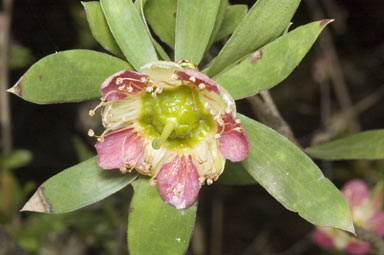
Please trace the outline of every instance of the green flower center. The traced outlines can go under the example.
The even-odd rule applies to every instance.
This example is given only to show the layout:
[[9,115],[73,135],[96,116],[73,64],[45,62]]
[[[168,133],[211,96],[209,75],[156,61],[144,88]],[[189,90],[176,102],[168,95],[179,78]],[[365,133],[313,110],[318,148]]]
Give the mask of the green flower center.
[[164,89],[163,93],[157,94],[155,98],[150,93],[146,93],[142,98],[142,102],[143,106],[141,112],[139,123],[144,129],[144,132],[153,139],[152,147],[158,149],[163,146],[169,149],[174,149],[178,150],[192,147],[204,138],[207,134],[211,132],[214,126],[213,118],[205,109],[200,100],[198,91],[184,85],[169,89]]

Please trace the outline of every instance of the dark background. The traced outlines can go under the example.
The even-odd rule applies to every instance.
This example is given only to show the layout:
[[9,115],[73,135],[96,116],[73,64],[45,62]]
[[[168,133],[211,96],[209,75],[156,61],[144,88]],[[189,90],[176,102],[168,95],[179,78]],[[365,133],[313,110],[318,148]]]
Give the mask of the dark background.
[[[384,124],[383,86],[384,80],[384,28],[384,2],[380,0],[363,1],[359,0],[318,0],[302,2],[293,20],[293,28],[321,18],[336,18],[335,22],[330,25],[304,60],[288,79],[270,91],[282,115],[289,124],[300,143],[304,147],[319,139],[328,139],[353,132],[354,129],[344,115],[343,107],[334,91],[335,83],[329,68],[338,68],[341,72],[355,111],[359,128],[363,130],[383,128]],[[229,186],[218,183],[212,186],[203,188],[200,197],[197,226],[189,254],[326,254],[310,243],[308,236],[313,227],[296,214],[288,211],[259,186]],[[79,161],[73,142],[75,136],[93,150],[93,140],[87,137],[88,121],[85,116],[92,105],[77,104],[37,105],[26,102],[12,95],[11,99],[13,136],[14,148],[24,148],[33,152],[33,161],[26,167],[14,171],[21,183],[32,180],[39,184],[53,175]],[[36,60],[54,52],[77,48],[92,48],[96,50],[103,51],[97,44],[90,39],[85,20],[81,13],[82,7],[79,0],[16,0],[12,23],[12,40],[30,49]],[[377,175],[368,174],[367,170],[383,172],[383,162],[350,162],[318,163],[324,171],[339,187],[351,177],[363,177],[370,184],[374,184]],[[86,247],[82,250],[83,254],[108,254],[102,245],[88,244],[80,234],[79,239],[84,241]],[[27,69],[19,69],[11,71],[11,84],[14,84]],[[122,203],[130,203],[118,195],[113,201],[118,211]],[[240,110],[252,116],[246,101],[238,103]],[[69,228],[65,230],[64,240],[78,230]],[[123,226],[129,212],[123,210],[120,214]],[[234,4],[242,3],[251,6],[255,1],[230,1]],[[337,58],[338,66],[334,66],[333,58]],[[30,214],[23,214],[22,220],[28,218]],[[213,47],[220,47],[219,43]]]

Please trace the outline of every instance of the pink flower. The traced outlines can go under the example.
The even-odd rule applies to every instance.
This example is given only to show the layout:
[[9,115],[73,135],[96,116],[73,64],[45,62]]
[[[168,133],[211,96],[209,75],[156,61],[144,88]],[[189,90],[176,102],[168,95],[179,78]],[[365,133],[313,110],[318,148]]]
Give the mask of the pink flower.
[[[363,181],[355,179],[348,182],[341,190],[343,195],[350,207],[354,224],[366,229],[376,232],[379,236],[384,236],[384,211],[381,210],[381,203],[382,199],[381,192],[376,188],[371,196],[369,190]],[[345,251],[347,254],[360,255],[368,254],[370,247],[370,243],[359,240],[345,232],[334,228],[322,227],[316,227],[318,228],[311,233],[311,237],[314,243],[324,248],[333,248]]]
[[[152,176],[150,181],[152,185],[157,185],[161,196],[165,202],[179,209],[188,208],[195,200],[201,187],[204,183],[211,184],[217,180],[224,168],[226,159],[233,161],[241,161],[247,156],[249,148],[249,142],[244,130],[236,116],[236,107],[233,99],[228,92],[204,74],[199,72],[186,63],[177,64],[172,62],[159,61],[145,65],[141,68],[140,73],[126,70],[116,73],[103,82],[101,86],[102,97],[101,102],[95,109],[90,111],[90,116],[94,115],[96,109],[102,108],[101,112],[103,124],[106,129],[100,136],[95,136],[99,139],[95,146],[98,154],[98,164],[105,169],[120,169],[122,173],[130,172],[134,169],[144,175]],[[94,132],[90,130],[89,135],[94,137]]]

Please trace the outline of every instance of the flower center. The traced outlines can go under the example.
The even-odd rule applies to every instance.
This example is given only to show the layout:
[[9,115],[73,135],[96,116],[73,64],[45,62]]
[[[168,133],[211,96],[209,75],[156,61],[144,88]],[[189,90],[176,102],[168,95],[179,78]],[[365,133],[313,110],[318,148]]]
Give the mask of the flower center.
[[204,138],[207,134],[211,132],[214,126],[213,118],[205,109],[200,100],[198,91],[188,86],[183,85],[176,88],[163,89],[162,93],[156,94],[153,97],[151,93],[146,93],[142,98],[142,102],[143,106],[139,120],[139,124],[144,128],[145,133],[153,139],[152,145],[154,149],[158,149],[163,146],[169,149],[174,149],[178,150],[192,147]]

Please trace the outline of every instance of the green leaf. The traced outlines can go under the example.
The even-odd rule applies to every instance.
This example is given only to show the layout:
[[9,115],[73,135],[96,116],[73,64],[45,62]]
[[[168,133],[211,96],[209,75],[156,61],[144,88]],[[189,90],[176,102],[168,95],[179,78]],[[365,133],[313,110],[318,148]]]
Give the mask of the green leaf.
[[245,169],[239,162],[232,162],[228,160],[227,159],[225,166],[224,172],[221,174],[219,179],[217,180],[221,183],[229,185],[250,185],[258,183],[255,180]]
[[211,48],[210,47],[214,42],[217,34],[222,24],[227,5],[228,5],[228,0],[221,0],[218,9],[216,17],[216,20],[211,34],[210,37],[207,49]]
[[247,97],[272,87],[276,85],[286,78],[295,68],[301,61],[310,49],[325,26],[333,20],[324,20],[301,26],[261,48],[247,57],[238,64],[216,76],[214,80],[219,84],[228,90],[235,100]]
[[175,60],[177,61],[183,59],[191,61],[193,64],[198,65],[202,58],[207,47],[215,22],[219,6],[221,1],[219,0],[179,0],[177,7],[175,49]]
[[146,19],[158,37],[164,42],[173,48],[175,43],[175,34],[176,18],[177,0],[148,0],[144,7],[144,12]]
[[348,206],[339,190],[326,178],[323,175],[319,168],[313,163],[309,157],[286,138],[273,130],[259,123],[240,114],[238,114],[247,133],[250,143],[250,150],[247,158],[242,163],[247,172],[274,197],[288,209],[295,212],[308,221],[316,225],[340,228],[347,231],[354,232],[352,220]]
[[103,48],[120,57],[124,57],[124,55],[119,47],[116,42],[110,30],[102,10],[99,1],[91,1],[89,2],[81,2],[85,9],[87,18],[91,32],[96,41],[100,43]]
[[207,73],[211,77],[216,75],[229,65],[235,62],[247,54],[280,36],[289,23],[301,0],[258,0],[251,9],[241,23],[236,29],[231,37],[213,61]]
[[143,7],[145,3],[144,2],[146,1],[142,0],[137,0],[135,3],[136,6],[140,8],[139,13],[140,11],[141,16],[147,30],[148,34],[149,35],[154,46],[156,50],[156,51],[161,59],[166,61],[170,61],[170,59],[169,57],[160,44],[153,38],[149,29],[146,21],[146,17],[144,16],[144,12]]
[[117,43],[130,63],[138,70],[142,66],[150,62],[158,60],[156,52],[149,35],[139,13],[133,4],[131,0],[116,0],[112,1],[108,0],[100,0],[101,6],[106,18],[111,31],[115,38]]
[[100,86],[105,79],[117,72],[126,69],[133,69],[128,63],[122,60],[103,53],[87,50],[70,50],[52,54],[36,62],[19,80],[14,86],[8,91],[17,95],[26,100],[34,103],[43,104],[70,102],[77,102],[101,97]]
[[72,211],[86,206],[101,200],[118,191],[125,187],[129,184],[137,177],[137,173],[127,174],[122,174],[117,170],[104,170],[99,167],[97,163],[97,158],[95,157],[67,169],[52,177],[42,184],[24,206],[21,211],[31,211],[49,213],[63,213]]
[[165,203],[161,198],[157,187],[151,186],[148,179],[142,176],[137,183],[131,204],[128,225],[128,248],[131,254],[138,255],[142,255],[154,254],[158,255],[183,254],[188,247],[196,216],[197,204],[196,202],[187,209],[179,210]]
[[25,166],[25,165],[29,164],[32,159],[32,154],[30,151],[22,149],[12,151],[9,155],[0,155],[0,166],[6,168],[13,169]]
[[384,129],[379,130],[374,130],[361,132],[353,135],[342,138],[326,143],[310,147],[305,150],[309,155],[315,158],[329,160],[337,160],[360,159],[367,159],[371,160],[384,158]]
[[246,15],[248,10],[248,6],[246,5],[242,5],[238,4],[236,5],[232,5],[226,8],[224,15],[223,21],[215,37],[214,41],[218,41],[228,36],[233,33],[233,32],[236,28],[241,22]]

